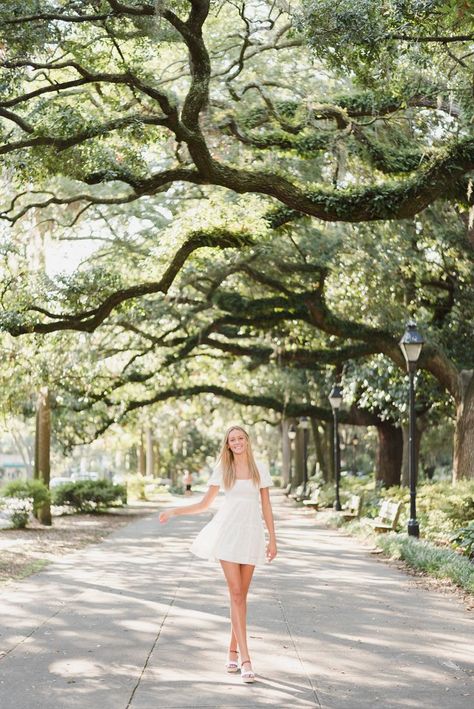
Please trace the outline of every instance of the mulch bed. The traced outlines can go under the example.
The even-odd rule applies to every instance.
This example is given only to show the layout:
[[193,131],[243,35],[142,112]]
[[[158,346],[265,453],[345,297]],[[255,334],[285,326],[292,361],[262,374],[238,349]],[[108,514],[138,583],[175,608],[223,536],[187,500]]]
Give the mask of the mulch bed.
[[101,541],[115,530],[151,513],[158,507],[155,503],[138,503],[103,514],[70,514],[54,517],[52,527],[42,526],[33,518],[26,529],[0,529],[0,585],[23,578],[39,570],[52,561],[67,553]]

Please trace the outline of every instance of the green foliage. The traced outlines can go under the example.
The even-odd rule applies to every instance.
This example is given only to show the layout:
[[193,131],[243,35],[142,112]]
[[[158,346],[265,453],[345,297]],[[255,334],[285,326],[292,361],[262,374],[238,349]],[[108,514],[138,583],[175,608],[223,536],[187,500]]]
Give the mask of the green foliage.
[[19,480],[11,481],[2,488],[0,494],[4,497],[8,497],[22,499],[33,499],[33,508],[35,512],[44,504],[50,502],[50,493],[44,482],[34,479],[32,480]]
[[147,499],[145,492],[145,476],[138,474],[135,474],[127,476],[126,488],[127,486],[127,494],[130,499],[143,500]]
[[434,577],[448,579],[468,592],[474,593],[474,565],[468,560],[453,551],[440,548],[429,542],[417,540],[404,534],[390,534],[388,535],[380,535],[375,538],[376,544],[391,558],[403,560],[414,569],[424,572]]
[[[316,54],[292,41],[282,51],[270,47],[290,39],[284,25],[291,24],[292,10],[280,11],[280,4],[250,3],[247,6],[217,0],[194,47],[203,37],[211,60],[212,101],[204,101],[199,126],[188,126],[194,149],[185,147],[187,131],[175,130],[190,83],[189,49],[166,19],[166,8],[185,18],[192,5],[187,0],[163,1],[155,4],[158,16],[131,16],[112,9],[107,1],[78,0],[74,2],[5,1],[0,9],[5,60],[54,63],[54,67],[1,69],[1,88],[6,102],[33,92],[29,98],[12,105],[19,118],[31,124],[31,133],[14,122],[1,118],[2,141],[13,144],[31,139],[33,146],[7,152],[3,208],[7,209],[17,186],[27,184],[6,219],[40,198],[88,194],[106,203],[87,207],[87,200],[26,211],[26,219],[17,221],[3,245],[0,323],[9,334],[62,319],[61,328],[76,324],[74,315],[87,310],[83,333],[63,332],[40,343],[40,337],[26,337],[13,343],[5,337],[9,365],[1,376],[2,410],[32,412],[31,393],[41,385],[55,384],[55,432],[65,449],[78,440],[90,440],[108,427],[126,420],[138,428],[140,402],[153,406],[158,393],[188,384],[213,384],[294,405],[305,402],[328,407],[324,394],[333,366],[344,369],[346,400],[380,418],[400,422],[406,418],[406,381],[389,341],[397,342],[408,314],[414,314],[427,340],[441,350],[459,368],[472,369],[473,261],[457,201],[466,202],[467,186],[459,177],[473,160],[470,115],[466,107],[472,57],[455,58],[462,50],[456,45],[395,41],[393,33],[469,32],[472,25],[463,3],[437,3],[435,0],[328,0],[301,3],[300,25]],[[191,255],[167,293],[147,293],[113,308],[97,332],[94,309],[130,286],[159,281],[177,250],[195,230],[231,230],[252,236],[219,253],[209,247]],[[334,223],[318,225],[283,205],[277,213],[267,211],[274,196],[266,186],[263,196],[240,193],[256,189],[262,174],[272,185],[288,180],[326,211]],[[163,474],[198,467],[216,448],[203,421],[181,439],[179,448],[165,445],[161,455]],[[94,243],[72,275],[41,275],[36,239]],[[428,376],[418,380],[417,407],[428,408],[431,423],[452,415],[455,410],[445,391]],[[199,170],[203,184],[150,182],[142,195],[139,190],[149,176],[177,168],[194,170],[193,161],[202,149]],[[107,20],[67,23],[48,19],[13,23],[9,20],[38,12],[108,13]],[[439,204],[416,219],[391,220],[404,200],[420,208],[449,186],[450,204]],[[223,128],[222,117],[232,117],[258,144],[275,150],[257,150]],[[164,103],[178,109],[165,123],[153,126],[147,120],[167,114],[156,92],[167,94]],[[369,224],[350,224],[362,203],[367,218],[381,221]],[[84,84],[78,62],[87,73],[105,73],[108,77]],[[373,346],[374,357],[361,356],[351,349],[355,343]],[[202,135],[221,176],[217,180],[203,146],[197,146]],[[48,143],[79,136],[78,144],[65,149]],[[207,413],[220,404],[211,393],[202,408]],[[206,71],[193,54],[194,79]],[[153,5],[128,0],[139,12]],[[338,348],[347,346],[351,351],[337,359]],[[206,345],[206,334],[214,335],[215,346]],[[129,205],[112,202],[137,196]],[[297,354],[307,353],[305,367]],[[408,181],[401,174],[416,172]]]
[[82,480],[84,481],[68,482],[56,487],[52,492],[52,504],[59,506],[69,506],[77,512],[100,512],[115,506],[121,506],[127,502],[127,492],[125,487],[121,485],[116,485],[107,480],[91,481],[93,480]]
[[[434,542],[447,543],[455,532],[461,527],[468,525],[474,518],[474,482],[470,481],[459,482],[454,487],[449,480],[431,483],[427,482],[417,485],[417,516],[420,527],[420,532],[423,538]],[[403,505],[399,522],[400,528],[405,528],[408,520],[410,495],[408,488],[401,487],[381,488],[374,489],[372,481],[361,482],[356,478],[344,478],[342,485],[342,498],[351,494],[360,494],[362,498],[362,504],[361,515],[373,518],[377,516],[378,508],[382,500],[400,501]],[[328,494],[333,501],[330,487]]]
[[474,16],[467,2],[436,0],[409,0],[402,2],[395,0],[340,0],[336,3],[326,0],[312,0],[304,3],[297,17],[297,23],[316,55],[338,71],[352,71],[360,82],[367,86],[382,88],[382,82],[402,94],[410,83],[436,81],[434,68],[439,69],[441,79],[443,63],[450,66],[450,87],[467,106],[465,81],[469,78],[471,66],[469,62],[457,61],[456,55],[463,45],[454,43],[444,46],[442,41],[423,41],[431,37],[440,38],[472,35],[474,28]]
[[472,559],[474,556],[474,522],[472,522],[467,526],[456,531],[454,535],[450,537],[451,543],[465,555]]

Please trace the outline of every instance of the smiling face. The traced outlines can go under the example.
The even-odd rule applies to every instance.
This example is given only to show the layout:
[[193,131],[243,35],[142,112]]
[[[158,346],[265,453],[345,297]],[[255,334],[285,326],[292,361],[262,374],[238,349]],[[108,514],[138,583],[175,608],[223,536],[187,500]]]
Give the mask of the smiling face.
[[238,428],[235,428],[230,431],[228,435],[227,442],[228,447],[234,455],[241,455],[247,452],[247,436],[244,431]]

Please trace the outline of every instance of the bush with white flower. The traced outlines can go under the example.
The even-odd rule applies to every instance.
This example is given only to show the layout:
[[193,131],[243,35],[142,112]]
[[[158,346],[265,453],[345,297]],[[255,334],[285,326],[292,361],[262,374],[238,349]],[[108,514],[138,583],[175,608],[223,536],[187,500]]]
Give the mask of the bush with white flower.
[[0,509],[3,514],[8,517],[12,527],[16,529],[25,528],[33,511],[33,498],[26,498],[6,497],[0,499]]

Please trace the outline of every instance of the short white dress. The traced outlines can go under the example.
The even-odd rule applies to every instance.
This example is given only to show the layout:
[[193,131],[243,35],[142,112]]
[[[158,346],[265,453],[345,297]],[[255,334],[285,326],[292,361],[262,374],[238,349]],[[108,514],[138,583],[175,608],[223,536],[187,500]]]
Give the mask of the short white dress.
[[[260,496],[259,489],[272,486],[271,476],[265,467],[261,463],[257,463],[260,476],[260,484],[258,488],[250,479],[237,479],[233,487],[229,490],[224,490],[225,496],[219,509],[210,522],[206,524],[194,540],[189,550],[197,556],[212,561],[224,560],[243,564],[262,565],[266,562],[265,549],[265,533],[260,504]],[[222,471],[220,466],[216,466],[206,486],[217,485],[222,486]]]

